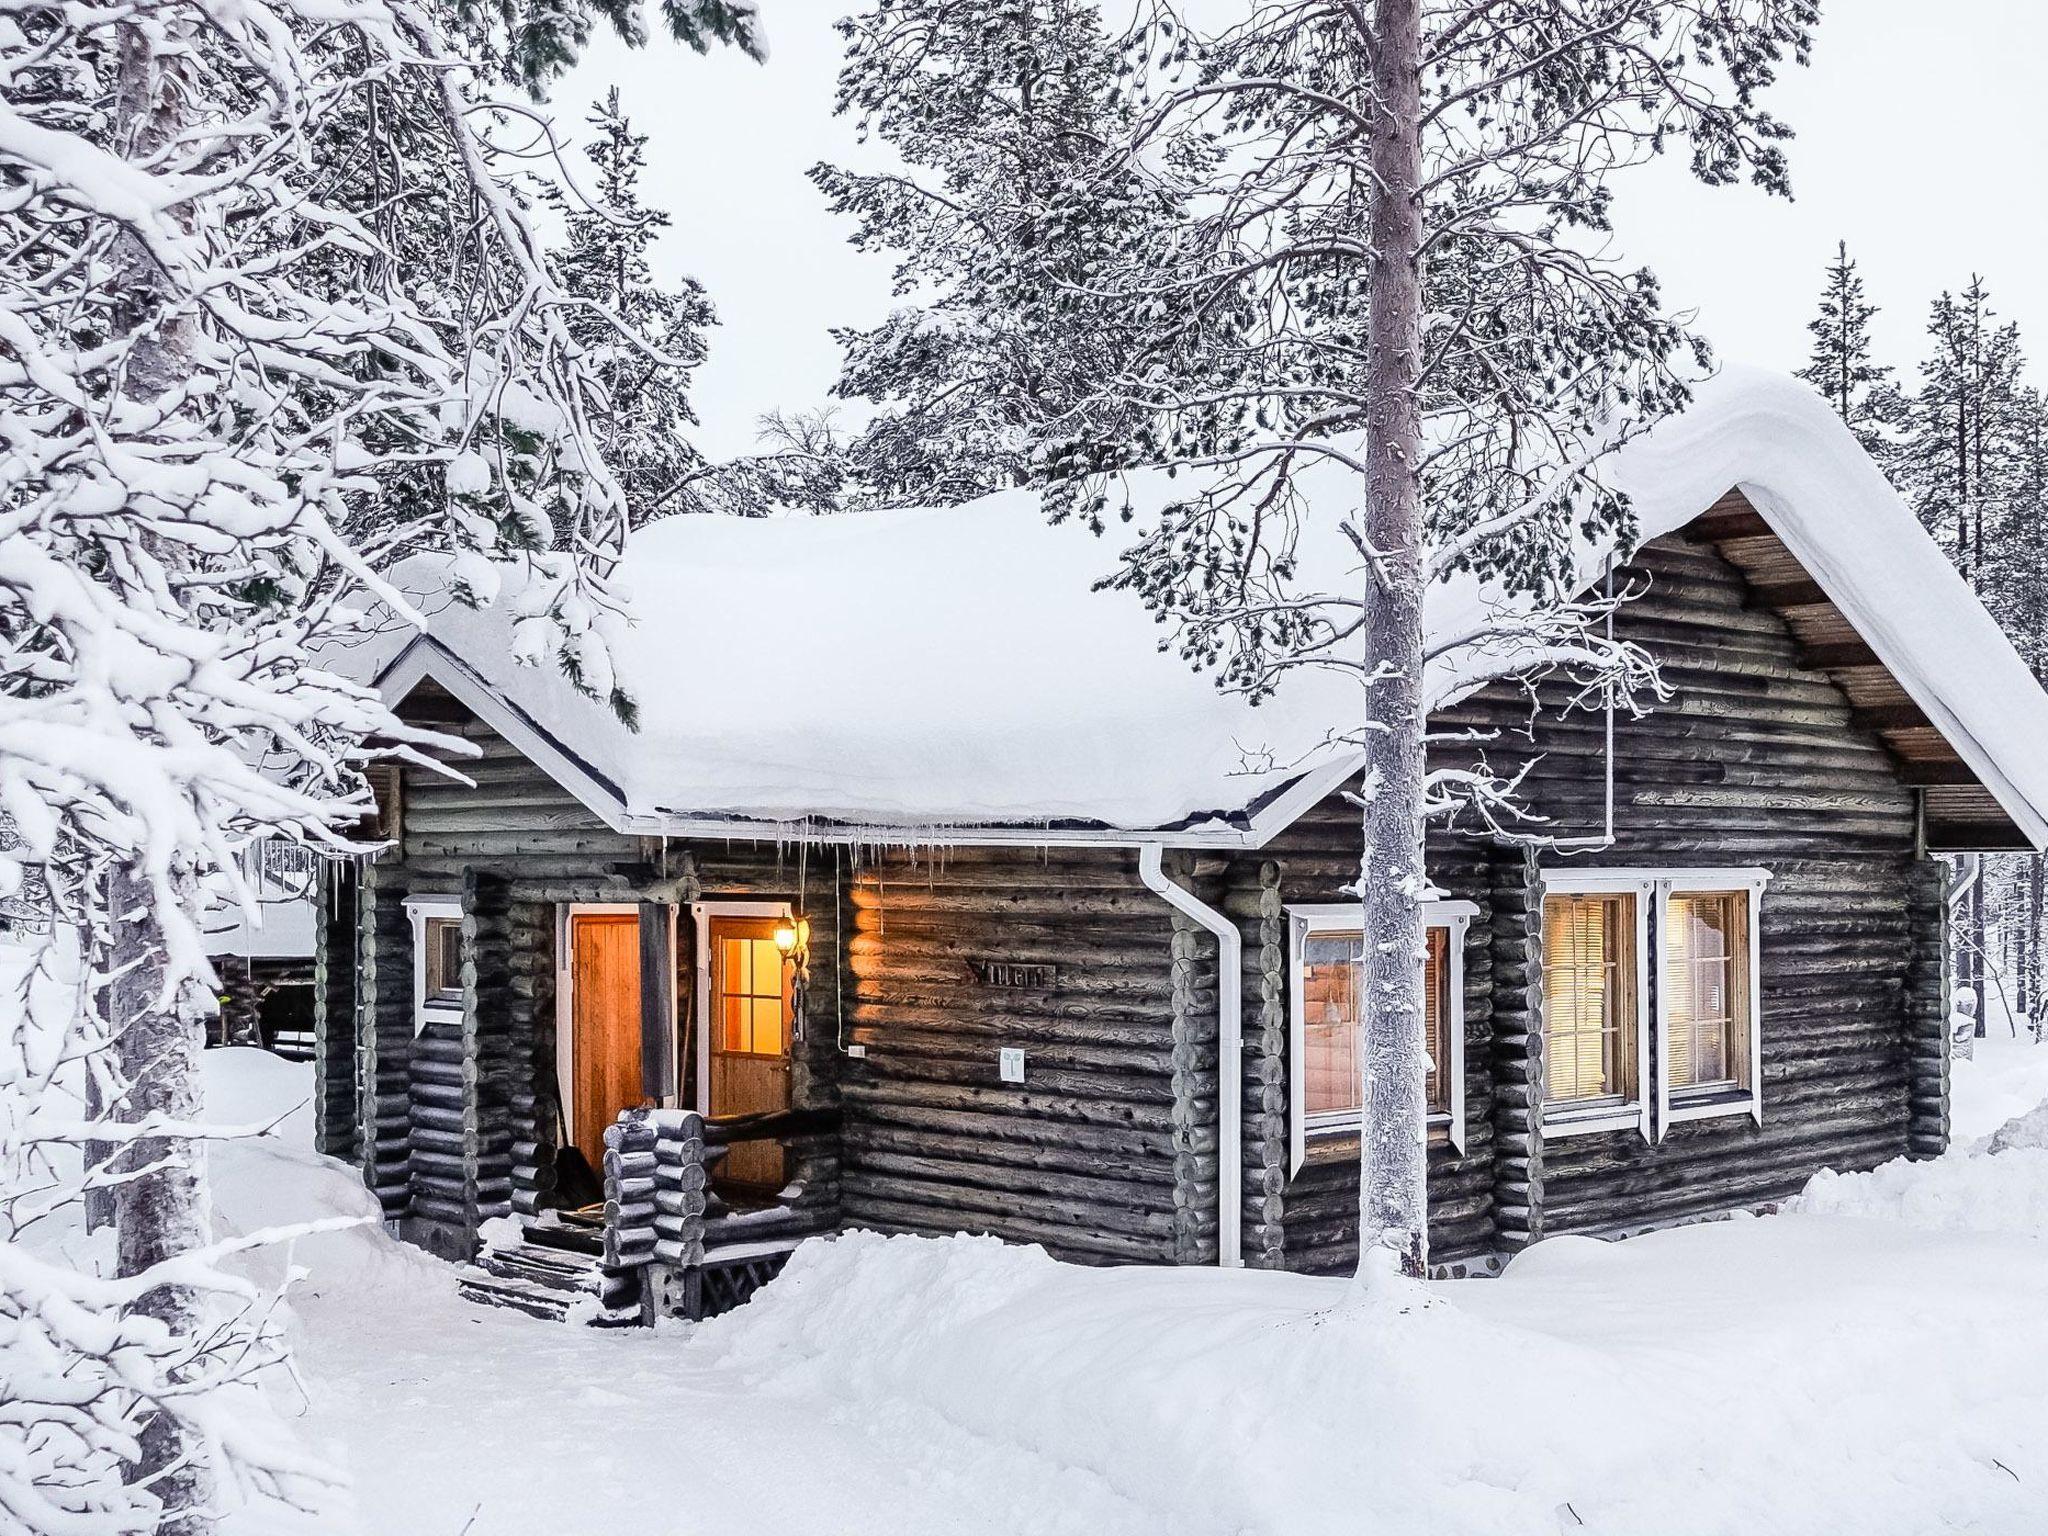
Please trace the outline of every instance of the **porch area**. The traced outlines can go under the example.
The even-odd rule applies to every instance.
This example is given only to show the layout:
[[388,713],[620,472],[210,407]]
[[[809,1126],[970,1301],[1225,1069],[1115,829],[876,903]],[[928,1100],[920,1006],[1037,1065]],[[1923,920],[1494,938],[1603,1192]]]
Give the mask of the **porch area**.
[[[776,1275],[801,1241],[838,1230],[839,1210],[830,1173],[837,1160],[839,1110],[806,1109],[716,1117],[679,1109],[637,1108],[623,1110],[603,1134],[603,1201],[575,1210],[554,1208],[486,1224],[477,1258],[463,1270],[458,1289],[468,1299],[553,1320],[611,1327],[645,1325],[665,1316],[699,1321],[739,1306]],[[772,1193],[720,1179],[738,1148],[741,1158],[771,1147],[794,1174]]]

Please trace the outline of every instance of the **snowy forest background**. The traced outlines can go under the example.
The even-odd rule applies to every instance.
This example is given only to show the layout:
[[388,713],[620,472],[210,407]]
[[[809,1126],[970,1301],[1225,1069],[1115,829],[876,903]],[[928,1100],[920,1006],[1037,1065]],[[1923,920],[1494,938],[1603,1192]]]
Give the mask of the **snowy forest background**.
[[[1811,331],[1811,354],[1802,376],[1826,397],[1984,602],[2038,678],[2048,679],[2048,400],[2030,378],[2019,326],[1999,316],[1988,284],[1980,275],[1927,301],[1926,346],[1919,359],[1902,362],[1877,355],[1871,329],[1879,309],[1844,242],[1829,263]],[[2044,861],[2039,855],[1963,856],[1952,892],[1951,946],[1958,985],[1974,994],[1979,1033],[2001,1013],[2039,1036],[2048,1005],[2043,967]]]

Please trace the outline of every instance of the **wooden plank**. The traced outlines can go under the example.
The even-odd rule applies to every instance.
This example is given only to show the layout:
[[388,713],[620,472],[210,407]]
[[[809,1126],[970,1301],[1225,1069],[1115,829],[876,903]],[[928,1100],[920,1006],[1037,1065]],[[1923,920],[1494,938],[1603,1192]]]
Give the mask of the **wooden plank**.
[[1774,531],[1761,515],[1744,503],[1738,508],[1726,508],[1725,501],[1697,518],[1682,531],[1688,537],[1715,543],[1736,539],[1765,538],[1775,537]]
[[1748,608],[1767,607],[1778,609],[1801,607],[1832,606],[1832,600],[1819,584],[1809,579],[1784,583],[1754,584],[1744,604]]
[[1840,670],[1884,668],[1884,664],[1864,641],[1837,642],[1804,647],[1799,654],[1800,665],[1810,670],[1829,672]]

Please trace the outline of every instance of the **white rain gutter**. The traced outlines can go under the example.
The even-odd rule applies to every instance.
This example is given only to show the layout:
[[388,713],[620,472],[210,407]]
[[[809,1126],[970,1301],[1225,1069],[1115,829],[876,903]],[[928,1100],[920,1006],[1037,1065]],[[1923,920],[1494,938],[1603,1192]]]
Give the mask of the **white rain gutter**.
[[1219,1116],[1218,1201],[1219,1266],[1229,1268],[1241,1265],[1242,1068],[1242,937],[1234,922],[1164,875],[1162,844],[1148,842],[1139,847],[1139,873],[1148,888],[1213,935],[1218,943],[1218,1112]]

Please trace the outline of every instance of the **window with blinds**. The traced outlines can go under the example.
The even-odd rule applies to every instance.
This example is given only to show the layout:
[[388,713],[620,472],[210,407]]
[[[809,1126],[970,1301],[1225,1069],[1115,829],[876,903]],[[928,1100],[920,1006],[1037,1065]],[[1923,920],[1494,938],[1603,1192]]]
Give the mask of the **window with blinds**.
[[[1303,1031],[1301,1068],[1304,1079],[1304,1107],[1311,1121],[1356,1118],[1361,1110],[1361,1079],[1358,1055],[1363,1021],[1363,938],[1359,932],[1312,931],[1305,941],[1302,964]],[[1423,977],[1423,1007],[1427,1058],[1426,1103],[1431,1116],[1448,1116],[1451,1107],[1450,1032],[1456,1010],[1450,997],[1449,929],[1435,924],[1426,929],[1427,953]]]
[[1674,1100],[1686,1095],[1708,1095],[1745,1088],[1751,1058],[1748,977],[1749,894],[1744,891],[1672,891],[1666,900],[1661,945],[1663,1052],[1666,1086]]
[[1635,941],[1637,895],[1624,892],[1550,894],[1544,900],[1543,1019],[1547,1104],[1561,1106],[1614,1103],[1634,1098],[1637,1018]]

